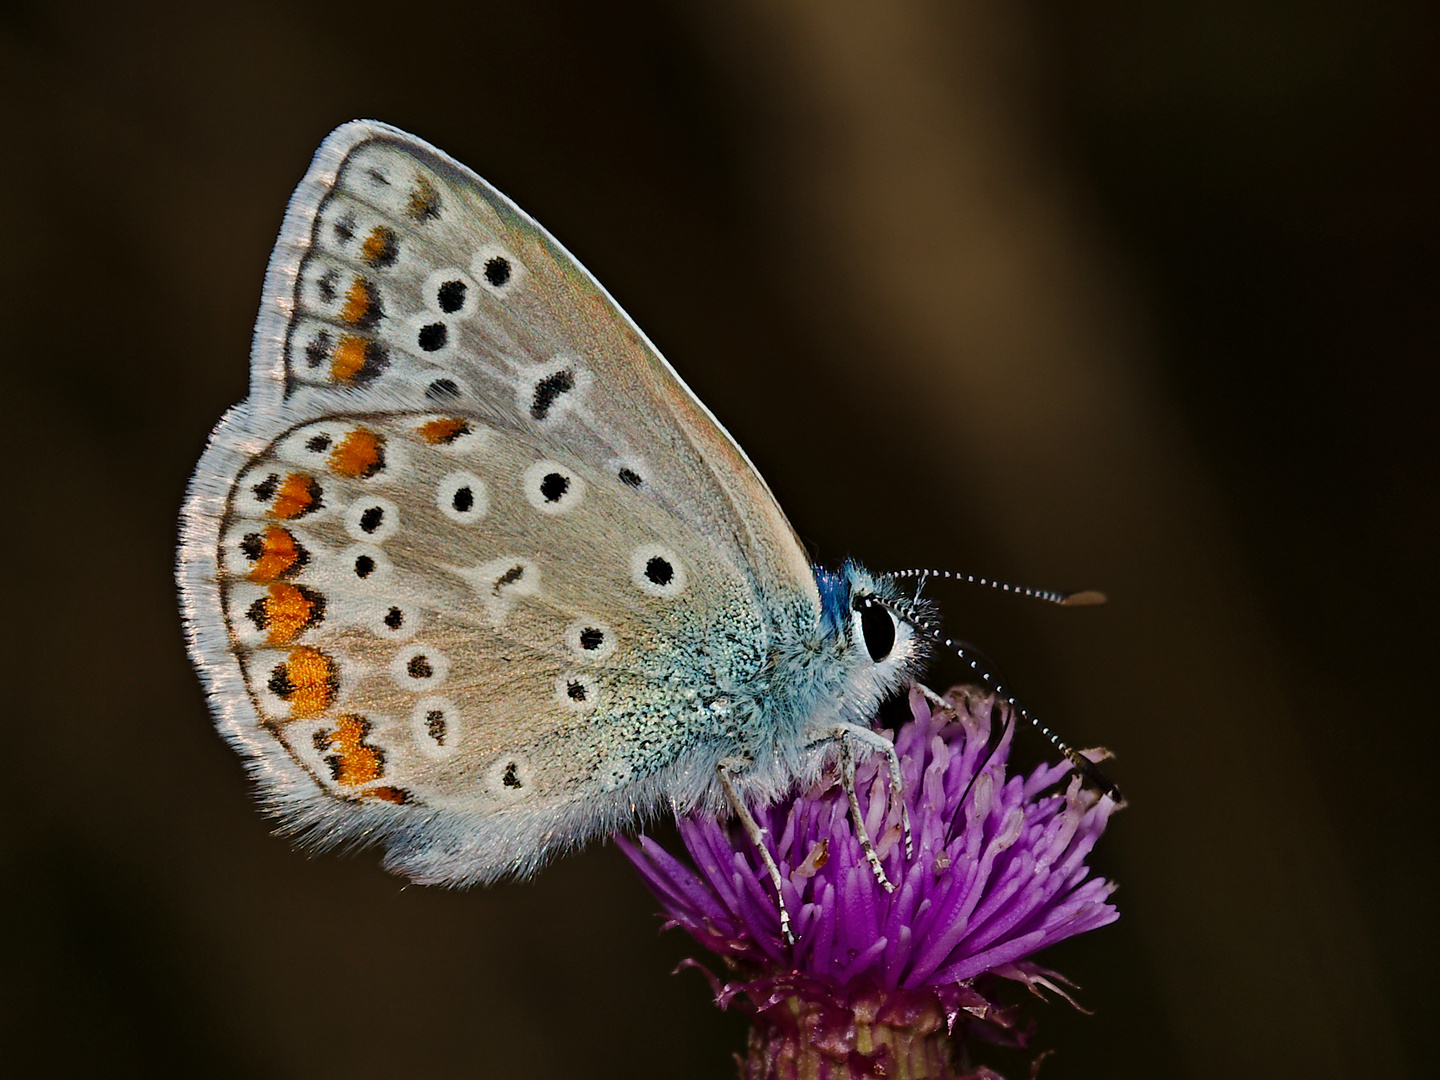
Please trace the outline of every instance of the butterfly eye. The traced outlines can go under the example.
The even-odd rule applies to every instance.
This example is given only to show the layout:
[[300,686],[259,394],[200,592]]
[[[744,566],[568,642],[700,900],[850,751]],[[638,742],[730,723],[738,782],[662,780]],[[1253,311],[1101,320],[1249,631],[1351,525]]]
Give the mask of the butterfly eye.
[[878,664],[889,657],[894,647],[896,639],[896,626],[894,616],[884,608],[873,605],[866,606],[862,604],[856,607],[855,615],[859,633],[872,660]]

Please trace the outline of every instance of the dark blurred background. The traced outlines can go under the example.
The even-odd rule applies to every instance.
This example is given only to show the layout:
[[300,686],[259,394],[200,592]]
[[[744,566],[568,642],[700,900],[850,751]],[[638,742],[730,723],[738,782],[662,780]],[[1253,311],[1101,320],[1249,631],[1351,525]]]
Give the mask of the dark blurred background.
[[[326,131],[352,117],[377,117],[416,132],[475,168],[542,221],[609,287],[757,462],[818,559],[963,568],[1038,585],[1107,589],[1110,607],[1064,612],[938,587],[948,626],[997,658],[1029,704],[1079,744],[1108,744],[1132,807],[1116,819],[1094,862],[1120,883],[1121,922],[1048,954],[1096,1015],[1036,1005],[1045,1077],[1436,1075],[1437,855],[1433,820],[1437,574],[1436,398],[1440,25],[1434,6],[1401,0],[903,4],[742,0],[730,3],[49,3],[10,0],[0,10],[1,185],[6,572],[21,622],[8,624],[3,745],[12,762],[0,848],[0,1053],[11,1076],[730,1076],[746,1024],[713,1008],[699,975],[668,973],[689,950],[610,845],[561,862],[530,883],[460,894],[405,886],[363,856],[305,858],[269,834],[234,756],[214,733],[183,650],[171,579],[176,507],[212,423],[246,392],[249,332],[284,203]],[[958,681],[960,665],[939,662],[930,682]]]

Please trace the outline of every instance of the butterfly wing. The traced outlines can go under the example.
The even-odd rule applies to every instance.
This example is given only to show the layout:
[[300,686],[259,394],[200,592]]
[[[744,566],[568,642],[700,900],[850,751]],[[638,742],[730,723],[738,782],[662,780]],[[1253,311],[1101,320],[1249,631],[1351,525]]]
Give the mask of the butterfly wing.
[[197,470],[184,513],[180,576],[193,656],[204,674],[222,730],[243,750],[277,813],[318,843],[386,839],[391,865],[423,881],[472,881],[532,870],[547,853],[613,827],[662,797],[693,803],[710,784],[695,749],[733,736],[728,704],[759,678],[779,622],[813,623],[819,611],[813,575],[793,532],[753,467],[600,286],[543,230],[480,179],[426,144],[379,124],[343,126],[324,143],[292,203],[271,264],[254,346],[251,398],[223,420]]

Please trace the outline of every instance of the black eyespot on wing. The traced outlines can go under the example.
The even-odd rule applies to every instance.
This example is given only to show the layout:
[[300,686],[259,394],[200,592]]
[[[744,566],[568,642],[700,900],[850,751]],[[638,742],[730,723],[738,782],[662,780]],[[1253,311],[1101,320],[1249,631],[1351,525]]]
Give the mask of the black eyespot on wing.
[[361,554],[355,560],[354,565],[354,569],[356,576],[362,579],[368,578],[374,571],[376,567],[375,561],[369,554]]
[[880,607],[872,605],[859,607],[862,637],[867,650],[873,661],[878,663],[888,657],[894,646],[896,635],[895,621],[891,613]]
[[496,581],[496,588],[513,584],[519,581],[524,577],[525,569],[523,565],[515,565],[503,573]]
[[367,508],[362,512],[359,523],[361,530],[367,534],[372,534],[383,525],[384,515],[384,508],[371,506]]
[[552,406],[564,394],[575,388],[575,377],[572,371],[566,369],[554,373],[540,380],[536,384],[530,409],[531,417],[536,420],[544,420],[549,416]]
[[290,678],[288,666],[282,662],[274,668],[267,683],[269,689],[276,697],[288,701],[295,693],[297,688]]
[[474,507],[474,497],[473,492],[469,486],[463,486],[456,489],[452,497],[452,506],[458,513],[467,513]]
[[597,651],[602,647],[605,641],[605,635],[603,630],[593,627],[585,627],[579,635],[580,646],[587,651]]
[[568,697],[572,700],[578,702],[584,702],[587,698],[587,691],[584,683],[577,680],[567,682],[566,692]]
[[443,323],[432,323],[421,327],[417,336],[417,342],[422,351],[433,352],[443,349],[448,339],[448,327]]
[[426,679],[434,676],[434,667],[425,655],[417,655],[410,658],[406,666],[407,673],[410,677],[418,679]]
[[425,719],[426,734],[439,746],[444,746],[447,733],[447,726],[443,710],[438,709],[432,709],[427,711]]
[[502,777],[502,782],[507,788],[518,789],[523,786],[518,774],[518,764],[512,761],[507,764]]
[[272,499],[279,485],[279,478],[277,474],[271,473],[262,481],[251,488],[256,499],[261,502],[267,502]]
[[442,378],[431,382],[425,391],[427,399],[439,402],[444,402],[456,400],[462,395],[459,387],[452,379]]
[[493,288],[501,288],[509,281],[512,275],[510,261],[502,256],[493,256],[485,262],[483,273],[487,281]]
[[626,467],[620,469],[618,473],[618,479],[624,484],[632,488],[637,488],[641,486],[643,482],[642,477],[632,469]]
[[317,368],[330,357],[333,341],[328,331],[322,330],[306,343],[304,350],[307,365],[311,368]]
[[674,569],[670,562],[659,556],[653,556],[646,562],[645,577],[655,585],[663,587],[669,584],[674,578]]
[[551,503],[558,502],[565,494],[569,488],[570,482],[569,478],[559,473],[552,472],[543,477],[540,486],[540,492],[545,501]]
[[464,306],[467,290],[465,282],[458,280],[450,280],[441,284],[438,290],[437,297],[440,308],[443,312],[452,314],[458,311]]
[[322,452],[330,448],[332,443],[332,439],[330,435],[321,433],[312,437],[305,444],[307,450],[317,453]]
[[404,625],[404,612],[398,607],[391,607],[383,618],[383,622],[389,629],[397,631]]
[[246,616],[252,623],[258,631],[264,631],[268,629],[269,623],[269,615],[265,597],[260,597],[253,602],[246,611]]

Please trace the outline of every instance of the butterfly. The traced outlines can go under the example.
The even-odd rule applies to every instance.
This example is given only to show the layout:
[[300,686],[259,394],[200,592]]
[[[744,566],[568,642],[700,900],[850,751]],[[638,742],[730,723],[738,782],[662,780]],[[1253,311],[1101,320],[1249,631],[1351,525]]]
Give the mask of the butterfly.
[[851,563],[834,572],[814,567],[755,466],[598,282],[543,228],[473,172],[420,139],[378,122],[350,122],[325,139],[291,201],[268,268],[253,342],[250,397],[220,420],[197,466],[184,503],[177,574],[190,651],[221,732],[243,756],[269,811],[306,844],[381,843],[388,868],[423,883],[470,884],[530,874],[549,858],[659,810],[737,812],[779,883],[747,805],[767,803],[837,760],[852,791],[856,756],[888,755],[892,788],[901,782],[893,746],[867,724],[881,701],[912,678],[935,632],[897,582]]

